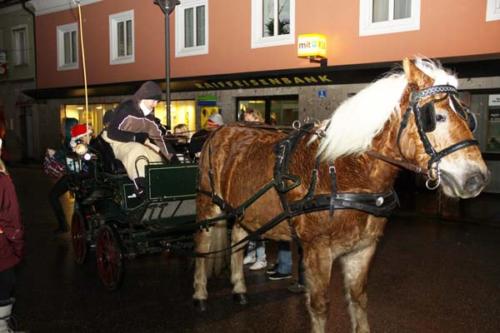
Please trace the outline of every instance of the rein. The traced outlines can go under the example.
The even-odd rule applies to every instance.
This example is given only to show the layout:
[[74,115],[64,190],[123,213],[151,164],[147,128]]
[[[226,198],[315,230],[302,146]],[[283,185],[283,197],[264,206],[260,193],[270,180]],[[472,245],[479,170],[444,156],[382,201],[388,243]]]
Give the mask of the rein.
[[385,155],[379,153],[375,151],[367,151],[366,154],[374,158],[379,159],[385,162],[396,166],[401,167],[416,173],[423,174],[428,174],[429,172],[428,168],[423,168],[417,165],[401,160],[395,159]]

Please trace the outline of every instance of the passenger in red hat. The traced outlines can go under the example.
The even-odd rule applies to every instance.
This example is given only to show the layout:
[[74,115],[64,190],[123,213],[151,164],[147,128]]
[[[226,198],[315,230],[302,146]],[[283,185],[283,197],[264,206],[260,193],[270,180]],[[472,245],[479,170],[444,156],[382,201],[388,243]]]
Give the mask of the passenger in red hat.
[[74,126],[73,126],[71,130],[71,139],[70,144],[73,148],[77,145],[78,141],[81,141],[87,144],[89,144],[90,140],[90,135],[92,134],[92,130],[90,126],[85,124],[78,124]]

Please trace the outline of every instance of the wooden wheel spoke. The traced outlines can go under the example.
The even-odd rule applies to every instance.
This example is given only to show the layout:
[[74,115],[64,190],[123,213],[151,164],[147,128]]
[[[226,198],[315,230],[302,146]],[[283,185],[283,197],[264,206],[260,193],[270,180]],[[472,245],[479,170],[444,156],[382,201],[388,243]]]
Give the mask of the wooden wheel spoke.
[[122,251],[117,234],[113,227],[108,225],[106,225],[101,227],[98,233],[97,238],[96,251],[98,271],[101,280],[107,289],[114,290],[118,287],[122,279],[123,270],[122,259]]

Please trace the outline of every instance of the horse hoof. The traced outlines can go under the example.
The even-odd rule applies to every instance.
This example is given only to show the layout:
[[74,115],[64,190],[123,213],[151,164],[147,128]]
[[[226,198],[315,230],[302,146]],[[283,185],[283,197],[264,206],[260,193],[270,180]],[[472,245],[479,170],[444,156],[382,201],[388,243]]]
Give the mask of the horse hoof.
[[200,312],[205,312],[207,309],[207,301],[202,299],[195,299],[194,301],[194,305],[196,309]]
[[233,299],[235,303],[242,305],[246,305],[248,304],[248,300],[246,294],[244,293],[240,293],[242,294],[233,294]]

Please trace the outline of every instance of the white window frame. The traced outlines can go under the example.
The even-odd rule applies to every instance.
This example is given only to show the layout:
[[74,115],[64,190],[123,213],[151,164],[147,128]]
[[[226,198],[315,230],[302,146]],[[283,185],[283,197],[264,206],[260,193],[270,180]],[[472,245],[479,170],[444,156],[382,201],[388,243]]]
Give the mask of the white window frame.
[[[411,15],[409,18],[393,20],[393,13],[390,13],[389,20],[381,22],[372,22],[373,10],[373,0],[360,0],[360,9],[359,32],[359,36],[367,36],[402,32],[420,30],[420,16],[421,0],[411,0]],[[389,0],[389,8],[393,8],[393,0]]]
[[[79,35],[78,28],[78,24],[75,22],[69,24],[58,26],[56,27],[57,41],[57,62],[58,64],[57,69],[58,71],[78,69],[79,67],[79,41],[78,37]],[[76,46],[76,63],[65,63],[64,54],[65,50],[64,39],[64,34],[73,32],[75,30],[77,39]]]
[[251,48],[271,47],[276,46],[295,44],[295,0],[290,0],[290,33],[286,35],[280,35],[265,37],[263,37],[262,27],[263,25],[263,14],[262,10],[263,4],[263,0],[252,0],[251,17]]
[[487,21],[489,21],[500,20],[500,0],[487,0],[486,22]]
[[[28,65],[30,61],[29,56],[29,49],[28,47],[29,43],[28,26],[24,24],[18,25],[11,28],[11,38],[12,50],[13,66],[24,66]],[[15,35],[15,30],[20,30],[24,30],[25,35],[24,44],[21,48],[18,47],[17,42]],[[25,59],[25,62],[20,62],[22,57]],[[24,55],[21,57],[21,53]]]
[[[209,19],[208,0],[181,0],[181,4],[176,7],[175,12],[175,56],[177,57],[194,56],[199,55],[208,54],[209,48]],[[184,47],[184,39],[185,35],[184,22],[184,14],[185,10],[190,8],[194,8],[205,5],[205,45],[199,46],[188,47]],[[196,10],[193,11],[196,13]],[[196,41],[196,35],[195,38]]]
[[[110,63],[111,65],[132,63],[135,62],[135,29],[134,14],[134,10],[127,11],[121,12],[109,16],[109,24],[110,56]],[[121,22],[127,21],[131,19],[132,39],[132,55],[120,56],[118,54],[117,26]]]

